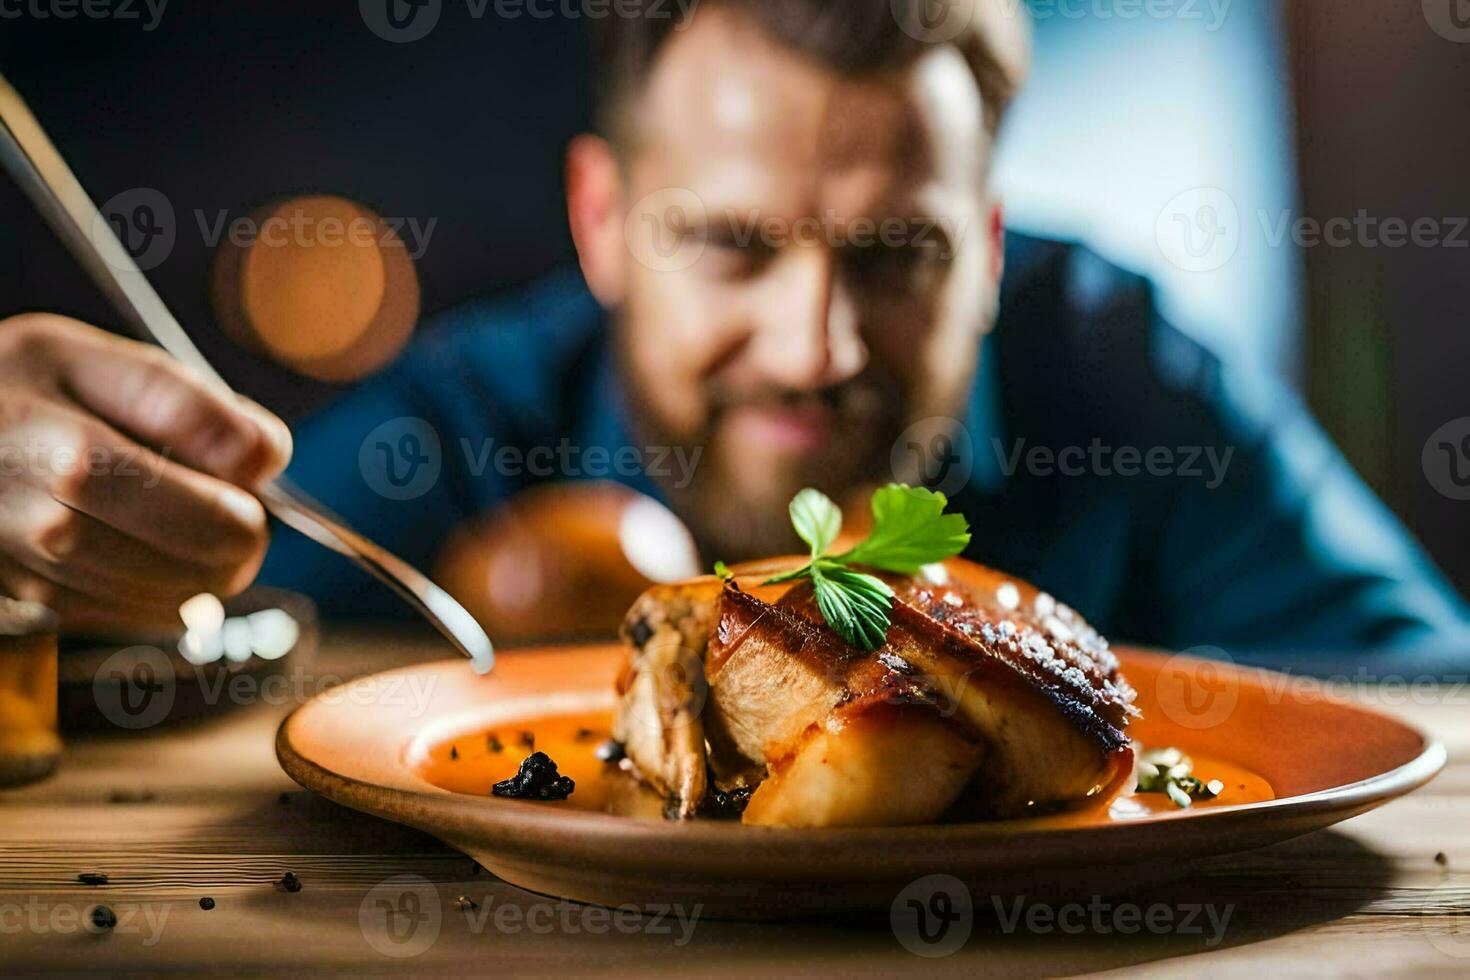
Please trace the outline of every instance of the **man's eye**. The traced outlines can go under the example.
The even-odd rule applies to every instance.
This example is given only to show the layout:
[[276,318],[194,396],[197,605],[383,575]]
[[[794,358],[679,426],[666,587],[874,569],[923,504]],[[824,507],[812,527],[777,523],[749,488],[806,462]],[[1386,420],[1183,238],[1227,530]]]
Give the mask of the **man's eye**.
[[889,286],[898,284],[895,280],[905,280],[923,276],[942,267],[946,262],[945,254],[936,242],[915,242],[894,246],[880,244],[854,249],[849,255],[849,266],[855,274]]
[[706,239],[706,255],[722,274],[732,276],[752,275],[764,268],[776,253],[759,241],[752,238],[742,238],[734,235],[711,232]]

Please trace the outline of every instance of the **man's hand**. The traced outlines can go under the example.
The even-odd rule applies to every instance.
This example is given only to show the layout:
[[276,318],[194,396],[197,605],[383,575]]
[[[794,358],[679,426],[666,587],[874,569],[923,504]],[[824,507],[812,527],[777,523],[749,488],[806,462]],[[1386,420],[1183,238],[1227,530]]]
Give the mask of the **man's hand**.
[[208,385],[157,349],[114,337],[71,319],[30,313],[0,321],[0,594],[47,604],[60,615],[67,633],[138,635],[176,624],[178,603],[199,592],[233,595],[254,580],[267,546],[267,521],[261,504],[247,491],[278,475],[290,458],[291,440],[285,425],[263,408]]

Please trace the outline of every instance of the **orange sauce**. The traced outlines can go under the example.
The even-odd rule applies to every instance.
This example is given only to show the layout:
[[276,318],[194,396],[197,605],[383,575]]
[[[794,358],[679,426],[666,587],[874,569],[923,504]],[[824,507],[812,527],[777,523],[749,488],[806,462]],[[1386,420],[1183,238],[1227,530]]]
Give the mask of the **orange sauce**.
[[475,795],[491,795],[493,784],[515,775],[522,761],[536,751],[545,752],[557,765],[560,773],[573,779],[577,787],[568,799],[543,805],[662,819],[663,798],[613,763],[605,763],[596,756],[597,747],[611,738],[612,712],[593,712],[545,717],[458,736],[432,744],[417,770],[421,778],[453,792]]
[[[651,819],[662,819],[663,799],[627,772],[596,757],[596,748],[611,737],[611,712],[597,711],[539,718],[457,736],[432,744],[418,766],[419,776],[443,789],[470,795],[490,795],[493,784],[515,775],[522,760],[537,750],[545,753],[558,765],[560,773],[573,778],[577,787],[568,800],[541,804]],[[1028,829],[1090,826],[1109,821],[1125,821],[1182,812],[1164,793],[1137,793],[1130,790],[1111,798],[1101,798],[1068,811],[1025,819]],[[1218,778],[1225,788],[1216,799],[1194,801],[1191,810],[1260,802],[1276,798],[1269,783],[1257,774],[1223,760],[1191,752],[1187,744],[1176,746],[1194,759],[1194,776],[1207,783]]]

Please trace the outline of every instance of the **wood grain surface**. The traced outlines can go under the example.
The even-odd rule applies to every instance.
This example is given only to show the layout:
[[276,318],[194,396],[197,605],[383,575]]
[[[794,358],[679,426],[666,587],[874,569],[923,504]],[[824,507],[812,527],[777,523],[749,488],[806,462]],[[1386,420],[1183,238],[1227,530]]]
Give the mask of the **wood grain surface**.
[[[424,835],[336,807],[298,789],[280,771],[271,749],[276,725],[300,699],[357,674],[446,656],[442,645],[418,634],[329,630],[318,660],[276,685],[224,693],[208,718],[132,731],[115,728],[71,736],[62,770],[47,783],[0,793],[0,975],[56,971],[474,975],[585,974],[800,975],[1051,976],[1119,970],[1157,976],[1470,975],[1470,688],[1413,689],[1415,702],[1382,705],[1433,731],[1449,748],[1450,766],[1426,789],[1330,831],[1194,868],[1184,881],[1127,896],[1023,912],[975,894],[971,934],[950,956],[923,958],[906,949],[887,920],[737,925],[700,919],[692,908],[640,919],[562,903],[500,883],[469,860]],[[101,934],[84,925],[94,904],[112,908],[119,925]],[[1405,701],[1402,691],[1359,694],[1370,703]],[[106,885],[82,885],[78,874],[106,873]],[[288,870],[302,883],[295,893],[278,884]]]

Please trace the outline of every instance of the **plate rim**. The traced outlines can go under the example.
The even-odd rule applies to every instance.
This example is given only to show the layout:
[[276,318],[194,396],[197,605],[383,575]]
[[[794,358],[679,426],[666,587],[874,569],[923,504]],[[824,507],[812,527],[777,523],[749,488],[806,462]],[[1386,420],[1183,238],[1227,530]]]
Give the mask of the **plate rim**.
[[[576,860],[578,850],[607,862],[606,842],[658,839],[699,847],[704,855],[742,861],[745,872],[769,872],[767,856],[786,861],[795,850],[809,855],[814,844],[829,854],[859,851],[881,841],[890,852],[942,845],[984,847],[986,868],[1005,855],[994,844],[1024,839],[1058,849],[1095,838],[1125,846],[1133,838],[1152,838],[1168,824],[1184,856],[1200,856],[1249,849],[1229,842],[1256,833],[1266,842],[1285,840],[1357,815],[1424,786],[1445,767],[1447,748],[1415,723],[1351,701],[1333,698],[1334,704],[1385,719],[1416,735],[1422,745],[1417,755],[1395,768],[1349,783],[1271,800],[1163,814],[1151,819],[1082,825],[1037,826],[1031,820],[850,828],[770,828],[715,821],[650,821],[603,813],[550,808],[529,802],[458,793],[436,786],[413,774],[421,789],[386,786],[330,769],[302,753],[291,741],[292,727],[325,693],[294,708],[278,727],[275,740],[277,760],[287,775],[304,788],[350,808],[414,826],[453,843],[454,829],[463,828],[465,838],[503,831],[496,846],[523,856],[555,847],[564,859]],[[404,666],[364,676],[353,683],[399,674],[463,666],[458,660],[443,660]],[[603,644],[518,649],[515,655],[533,657],[539,651],[616,647]],[[1189,655],[1130,647],[1129,654],[1166,661]],[[1016,847],[1017,866],[1034,865],[1037,855]],[[636,864],[649,870],[649,854],[638,854]],[[950,864],[961,863],[954,854],[941,856]],[[1284,821],[1300,829],[1282,834]],[[667,849],[675,856],[682,848]]]

